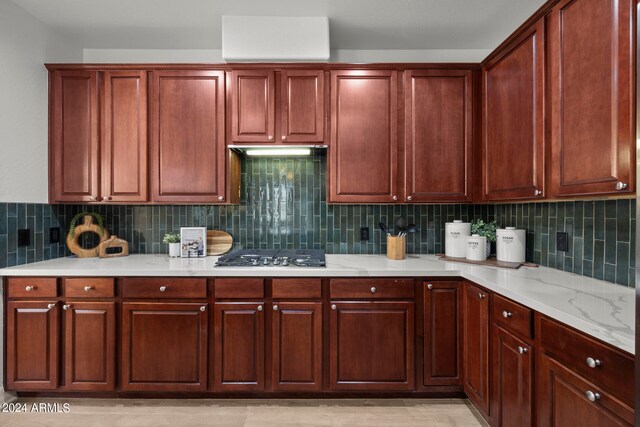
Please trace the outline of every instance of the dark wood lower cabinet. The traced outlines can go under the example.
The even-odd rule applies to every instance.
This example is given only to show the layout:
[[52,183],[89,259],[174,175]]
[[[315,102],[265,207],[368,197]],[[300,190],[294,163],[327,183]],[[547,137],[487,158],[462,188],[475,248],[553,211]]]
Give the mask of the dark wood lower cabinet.
[[491,404],[491,415],[494,426],[515,427],[528,427],[533,425],[532,403],[533,399],[533,359],[534,355],[531,346],[499,327],[493,327],[492,371]]
[[[536,425],[540,427],[570,427],[585,426],[596,427],[629,426],[634,425],[634,414],[633,409],[609,394],[603,392],[578,374],[546,355],[542,353],[537,368],[537,381],[536,410],[537,416]],[[633,377],[628,379],[633,382]]]
[[226,302],[224,303],[215,303],[214,312],[214,356],[213,360],[214,378],[213,388],[217,391],[257,391],[264,390],[265,382],[265,341],[264,302]]
[[272,389],[279,391],[320,391],[322,387],[322,302],[287,302],[285,303],[274,303],[272,327]]
[[122,375],[121,388],[125,391],[204,391],[207,387],[208,307],[207,303],[122,303]]
[[6,307],[7,318],[6,355],[6,385],[8,390],[52,390],[58,387],[59,359],[59,304],[54,301],[9,301]]
[[463,356],[465,376],[464,386],[466,394],[472,402],[488,416],[489,412],[489,336],[489,296],[487,292],[477,287],[467,283],[465,287],[464,309],[464,352]]
[[114,302],[73,302],[65,305],[65,349],[64,353],[65,377],[65,388],[71,390],[115,390],[115,374],[116,356],[115,352],[116,330],[116,311]]
[[386,301],[364,302],[346,302],[332,301],[330,313],[330,390],[378,390],[389,391],[414,389],[414,302],[390,302]]

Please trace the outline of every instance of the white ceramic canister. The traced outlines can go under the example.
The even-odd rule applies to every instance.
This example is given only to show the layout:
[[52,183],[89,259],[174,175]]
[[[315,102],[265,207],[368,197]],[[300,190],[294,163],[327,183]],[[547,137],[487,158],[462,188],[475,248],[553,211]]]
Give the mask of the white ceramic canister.
[[497,261],[514,262],[526,262],[526,230],[513,227],[507,227],[504,229],[497,229]]
[[487,259],[486,248],[487,242],[486,237],[475,234],[466,238],[466,257],[468,260],[479,261],[484,261]]
[[467,222],[467,223],[460,220],[456,220],[445,224],[445,255],[449,257],[465,258],[466,254],[466,238],[471,235],[471,224]]

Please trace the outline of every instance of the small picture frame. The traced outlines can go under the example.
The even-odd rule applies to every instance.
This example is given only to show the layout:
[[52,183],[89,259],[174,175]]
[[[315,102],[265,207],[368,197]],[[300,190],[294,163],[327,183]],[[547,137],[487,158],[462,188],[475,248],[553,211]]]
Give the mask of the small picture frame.
[[207,234],[206,227],[181,227],[180,231],[181,233],[181,258],[193,258],[206,257],[207,239]]

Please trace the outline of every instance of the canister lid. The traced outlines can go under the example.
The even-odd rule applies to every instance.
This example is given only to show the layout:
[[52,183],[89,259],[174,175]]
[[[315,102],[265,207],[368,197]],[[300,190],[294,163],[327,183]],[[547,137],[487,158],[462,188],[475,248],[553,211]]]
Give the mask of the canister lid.
[[505,227],[506,230],[516,230],[516,227]]
[[453,223],[462,223],[462,220],[454,220]]

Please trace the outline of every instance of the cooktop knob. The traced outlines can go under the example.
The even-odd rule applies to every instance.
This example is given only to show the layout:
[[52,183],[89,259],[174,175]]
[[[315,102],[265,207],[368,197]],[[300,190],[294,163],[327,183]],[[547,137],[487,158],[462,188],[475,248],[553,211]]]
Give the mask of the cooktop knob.
[[288,266],[289,264],[289,262],[287,258],[285,258],[282,262],[282,266]]
[[273,260],[273,265],[278,265],[280,264],[280,260],[277,258]]
[[253,259],[252,261],[252,265],[254,266],[258,266],[258,261],[257,259]]
[[263,265],[265,265],[265,266],[269,264],[269,261],[266,257],[263,261]]

